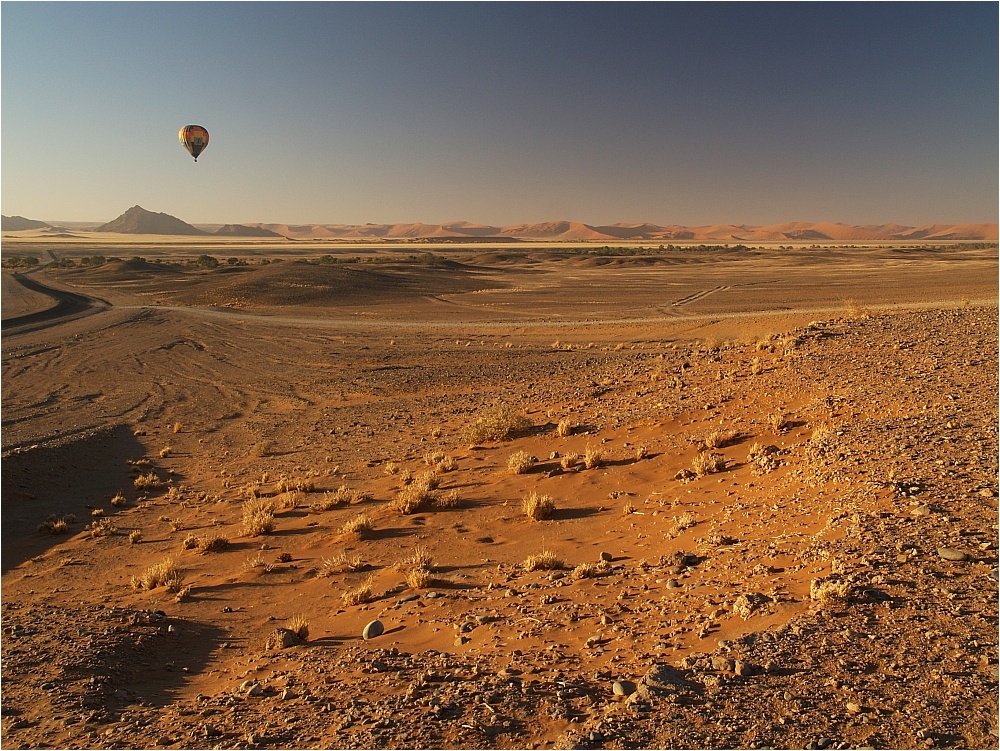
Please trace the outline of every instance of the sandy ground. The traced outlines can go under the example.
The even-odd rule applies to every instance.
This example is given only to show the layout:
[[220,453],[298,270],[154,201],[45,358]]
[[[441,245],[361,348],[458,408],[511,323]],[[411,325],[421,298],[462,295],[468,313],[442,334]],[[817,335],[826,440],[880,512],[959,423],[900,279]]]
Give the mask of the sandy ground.
[[[3,742],[6,747],[580,747],[984,748],[997,746],[997,251],[805,250],[679,255],[654,259],[590,258],[547,251],[450,253],[431,258],[317,265],[291,262],[202,270],[136,261],[30,274],[39,284],[99,301],[64,318],[27,318],[55,300],[3,278]],[[527,420],[508,439],[475,439],[468,428],[499,402]],[[144,573],[169,556],[181,575],[175,586],[136,587]],[[254,535],[243,524],[253,498],[274,510],[272,531]],[[531,520],[522,504],[532,492],[554,502],[550,519]],[[309,624],[306,640],[281,632],[296,615]],[[549,551],[554,568],[529,571],[528,558]],[[715,472],[694,473],[697,457],[719,454]],[[519,475],[508,468],[518,451],[536,460]],[[370,527],[359,536],[344,526],[364,513]],[[361,632],[377,619],[385,632],[366,641]],[[403,509],[406,493],[423,504]]]

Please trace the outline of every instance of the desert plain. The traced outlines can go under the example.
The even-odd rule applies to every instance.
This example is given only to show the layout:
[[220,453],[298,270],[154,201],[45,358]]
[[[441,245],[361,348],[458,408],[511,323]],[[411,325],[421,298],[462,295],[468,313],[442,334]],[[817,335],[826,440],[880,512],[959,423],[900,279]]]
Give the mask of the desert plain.
[[16,748],[997,748],[997,516],[997,247],[911,243],[601,250],[591,245],[411,245],[371,248],[284,241],[24,238],[4,239],[3,257],[35,255],[38,268],[3,270],[2,409],[2,743]]

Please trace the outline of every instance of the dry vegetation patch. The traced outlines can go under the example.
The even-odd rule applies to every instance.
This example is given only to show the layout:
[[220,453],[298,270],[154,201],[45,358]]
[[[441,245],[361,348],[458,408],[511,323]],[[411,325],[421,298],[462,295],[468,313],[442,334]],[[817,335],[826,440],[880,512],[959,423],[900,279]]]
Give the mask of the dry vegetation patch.
[[526,431],[533,425],[525,416],[514,411],[508,404],[498,403],[483,411],[462,433],[463,440],[471,444],[486,442],[496,442],[508,439]]

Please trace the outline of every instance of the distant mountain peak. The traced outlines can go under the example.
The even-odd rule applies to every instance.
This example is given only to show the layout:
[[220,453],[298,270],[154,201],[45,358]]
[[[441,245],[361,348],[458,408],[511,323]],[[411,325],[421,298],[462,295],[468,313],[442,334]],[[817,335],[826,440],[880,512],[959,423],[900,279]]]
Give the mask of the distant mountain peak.
[[129,234],[199,235],[207,235],[208,233],[168,214],[151,212],[136,204],[114,220],[96,228],[97,232],[111,232]]

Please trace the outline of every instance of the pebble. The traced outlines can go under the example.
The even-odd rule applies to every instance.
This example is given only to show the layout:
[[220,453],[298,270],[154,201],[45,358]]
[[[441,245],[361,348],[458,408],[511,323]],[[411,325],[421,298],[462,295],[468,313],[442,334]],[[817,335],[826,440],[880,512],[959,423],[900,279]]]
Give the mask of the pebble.
[[667,581],[665,587],[668,589],[675,589],[681,586],[679,582],[675,579],[670,579],[672,580]]
[[937,550],[939,556],[943,559],[951,561],[965,561],[969,557],[964,553],[951,547],[942,547]]
[[636,692],[636,685],[633,681],[624,680],[622,681],[617,681],[613,684],[612,689],[614,695],[623,696],[629,696]]
[[362,638],[365,640],[369,640],[379,636],[384,633],[384,624],[379,620],[375,620],[368,623],[364,628],[362,632]]
[[247,690],[247,696],[259,696],[263,694],[263,688],[260,683],[254,682]]
[[614,556],[608,552],[604,551],[600,553],[599,560],[606,562],[611,562],[614,560]]

